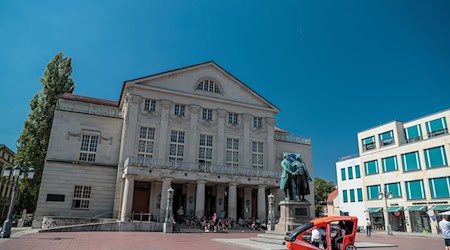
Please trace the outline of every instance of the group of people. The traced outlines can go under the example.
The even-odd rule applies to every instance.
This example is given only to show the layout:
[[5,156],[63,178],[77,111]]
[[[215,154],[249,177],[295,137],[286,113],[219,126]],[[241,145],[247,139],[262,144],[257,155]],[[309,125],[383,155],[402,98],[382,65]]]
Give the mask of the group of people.
[[262,222],[258,219],[254,218],[250,219],[250,218],[245,219],[243,218],[239,218],[238,220],[238,224],[242,230],[243,229],[260,230],[267,230],[267,225],[265,221]]
[[[344,236],[350,234],[351,232],[351,225],[346,225],[346,222],[342,221],[340,221],[337,230],[333,233],[331,235],[332,239],[331,240],[332,249],[341,249],[341,245],[343,241]],[[327,247],[326,235],[326,231],[325,227],[319,227],[314,229],[313,229],[311,233],[311,243],[317,247],[321,249],[326,249]]]

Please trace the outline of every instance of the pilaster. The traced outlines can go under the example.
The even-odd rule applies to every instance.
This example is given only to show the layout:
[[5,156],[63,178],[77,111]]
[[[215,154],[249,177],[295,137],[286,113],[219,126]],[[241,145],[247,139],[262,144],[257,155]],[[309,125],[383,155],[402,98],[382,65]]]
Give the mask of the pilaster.
[[265,121],[267,125],[267,152],[265,152],[265,155],[267,155],[267,159],[265,159],[265,165],[266,165],[265,169],[272,170],[276,169],[275,168],[275,149],[274,145],[275,125],[275,119],[271,118],[266,118]]
[[243,166],[247,168],[252,166],[251,165],[251,147],[252,147],[250,139],[250,127],[251,115],[247,114],[243,114],[242,116],[243,124],[243,134],[244,132],[243,141]]
[[172,105],[172,102],[167,100],[161,100],[161,120],[159,130],[159,140],[158,144],[159,144],[158,148],[157,159],[165,159],[166,157],[166,151],[168,143],[167,144],[168,134],[168,125],[169,115],[170,109]]
[[196,162],[196,154],[198,146],[197,145],[198,136],[197,134],[198,120],[198,116],[200,108],[200,106],[195,105],[191,105],[189,106],[190,112],[190,118],[189,139],[189,146],[187,149],[188,162]]
[[224,110],[217,110],[218,122],[218,132],[217,159],[217,165],[221,166],[225,165],[224,162],[224,154],[226,145],[225,130],[225,119],[227,112]]

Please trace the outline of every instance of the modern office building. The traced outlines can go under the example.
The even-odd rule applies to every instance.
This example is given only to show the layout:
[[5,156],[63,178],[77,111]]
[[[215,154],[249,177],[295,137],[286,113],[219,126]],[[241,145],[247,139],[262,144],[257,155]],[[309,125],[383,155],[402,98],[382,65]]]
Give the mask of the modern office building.
[[[376,229],[384,230],[386,217],[388,217],[389,223],[394,231],[420,232],[430,232],[434,234],[438,233],[437,223],[439,219],[438,212],[450,209],[450,169],[448,165],[448,160],[450,156],[450,137],[447,124],[450,118],[450,109],[407,122],[393,121],[358,133],[358,139],[360,163],[363,179],[363,199],[365,203],[367,214],[371,219]],[[379,197],[380,193],[389,198]],[[387,195],[391,193],[392,199]]]
[[[214,212],[233,219],[254,217],[264,221],[267,215],[267,196],[272,192],[278,201],[285,198],[283,192],[279,190],[282,152],[299,152],[312,175],[311,141],[284,131],[275,127],[275,116],[280,110],[214,62],[200,64],[127,81],[123,85],[118,102],[69,94],[65,94],[59,99],[54,118],[33,227],[40,227],[43,216],[76,217],[90,218],[101,217],[117,218],[122,221],[139,220],[162,221],[166,210],[168,187],[174,188],[173,210],[183,206],[186,215],[211,216]],[[305,197],[313,204],[311,211],[314,217],[314,185],[310,183],[311,195]]]
[[17,177],[9,176],[11,177],[3,177],[2,172],[3,174],[3,169],[7,166],[15,166],[15,153],[4,144],[0,144],[0,171],[1,169],[0,176],[0,222],[6,219],[9,207],[11,201],[11,197],[15,181]]

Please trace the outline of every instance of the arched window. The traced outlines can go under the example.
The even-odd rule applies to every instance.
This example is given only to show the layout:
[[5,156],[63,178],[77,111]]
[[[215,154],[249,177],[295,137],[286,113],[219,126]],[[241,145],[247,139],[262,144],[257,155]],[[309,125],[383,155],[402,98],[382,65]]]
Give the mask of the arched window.
[[196,89],[199,90],[215,93],[221,94],[221,91],[217,83],[216,83],[212,80],[203,80],[198,84]]

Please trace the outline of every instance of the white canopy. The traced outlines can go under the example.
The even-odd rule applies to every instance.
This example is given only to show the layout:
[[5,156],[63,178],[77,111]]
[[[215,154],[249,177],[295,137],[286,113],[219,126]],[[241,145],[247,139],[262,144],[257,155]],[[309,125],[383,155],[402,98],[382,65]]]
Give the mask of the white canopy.
[[450,215],[450,211],[445,211],[447,212],[442,212],[438,214],[440,215]]

